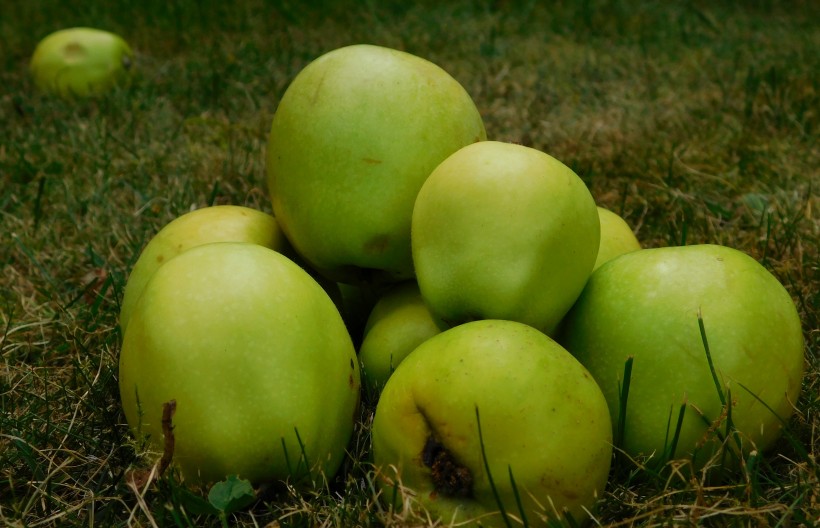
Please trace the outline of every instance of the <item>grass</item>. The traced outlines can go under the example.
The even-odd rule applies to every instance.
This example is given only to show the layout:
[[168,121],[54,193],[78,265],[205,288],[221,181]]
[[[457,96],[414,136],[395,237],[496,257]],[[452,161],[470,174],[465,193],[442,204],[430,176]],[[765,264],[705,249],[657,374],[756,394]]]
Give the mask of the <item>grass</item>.
[[[808,1],[682,2],[584,0],[543,7],[539,2],[317,2],[310,10],[284,0],[129,2],[4,2],[0,9],[0,131],[0,524],[12,526],[313,526],[430,525],[423,512],[396,511],[378,499],[367,457],[372,406],[365,406],[340,477],[306,492],[284,484],[259,489],[254,505],[220,516],[207,509],[204,494],[181,487],[172,470],[146,483],[134,477],[150,466],[125,427],[117,390],[118,312],[125,279],[142,246],[163,225],[188,210],[212,204],[244,204],[270,212],[264,174],[264,151],[273,111],[290,80],[309,61],[325,51],[350,43],[369,42],[407,50],[440,64],[464,85],[481,110],[490,138],[539,147],[569,165],[586,181],[598,202],[624,216],[646,247],[712,242],[737,247],[759,260],[787,287],[799,310],[805,334],[807,375],[788,433],[771,452],[748,458],[739,479],[719,483],[675,460],[658,472],[643,461],[622,457],[599,504],[601,525],[811,526],[820,523],[820,220],[816,193],[820,185],[820,35],[817,4]],[[65,102],[34,92],[25,67],[36,42],[52,30],[77,25],[99,26],[119,33],[137,50],[137,72],[131,85],[94,101]]]

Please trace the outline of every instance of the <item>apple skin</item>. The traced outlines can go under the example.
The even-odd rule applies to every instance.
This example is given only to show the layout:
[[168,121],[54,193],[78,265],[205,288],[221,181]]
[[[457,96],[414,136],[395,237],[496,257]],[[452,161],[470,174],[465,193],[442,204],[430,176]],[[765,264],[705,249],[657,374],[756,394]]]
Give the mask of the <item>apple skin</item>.
[[593,271],[599,267],[604,263],[622,254],[641,249],[641,245],[628,223],[618,214],[608,209],[598,206],[598,212],[601,229],[600,234],[600,242],[599,249]]
[[504,319],[520,321],[551,335],[580,293],[593,268],[599,246],[600,224],[594,200],[583,181],[563,163],[541,151],[516,144],[485,141],[464,147],[444,160],[430,175],[418,194],[412,217],[412,252],[417,279],[421,292],[435,318],[450,327],[475,319]]
[[363,44],[344,47],[326,53],[305,67],[289,85],[273,117],[267,152],[268,185],[275,215],[296,250],[310,265],[333,280],[357,284],[364,281],[393,282],[413,277],[410,243],[410,219],[416,194],[427,176],[439,162],[464,145],[486,139],[484,125],[475,104],[461,85],[442,68],[420,57],[384,47]]
[[183,214],[167,224],[146,244],[131,271],[124,290],[119,320],[121,331],[124,334],[133,309],[147,282],[157,269],[173,257],[194,247],[207,243],[229,241],[255,243],[275,250],[289,257],[293,256],[293,251],[274,217],[266,213],[249,207],[233,205],[219,205],[199,209]]
[[674,458],[693,459],[696,467],[702,467],[715,451],[717,441],[709,442],[696,453],[696,445],[707,440],[707,426],[694,409],[700,409],[709,422],[718,418],[723,408],[711,374],[699,328],[698,315],[700,310],[711,357],[724,392],[731,391],[733,421],[743,438],[745,449],[767,450],[783,431],[779,420],[740,385],[747,387],[786,421],[791,415],[799,394],[804,367],[802,330],[798,313],[788,292],[761,264],[741,251],[724,246],[704,244],[691,246],[644,249],[620,256],[597,269],[563,324],[560,342],[587,367],[600,385],[608,401],[613,424],[619,423],[619,389],[627,358],[634,357],[627,403],[623,449],[632,456],[655,454],[662,461],[670,416],[673,432],[682,402],[688,404]]
[[86,97],[100,94],[109,90],[116,84],[126,78],[134,59],[134,53],[126,42],[119,36],[113,33],[99,29],[83,27],[76,27],[59,30],[50,34],[41,40],[36,47],[31,58],[29,68],[35,84],[40,90],[67,98],[75,96]]
[[177,411],[173,418],[175,442],[174,460],[186,480],[201,483],[215,482],[233,474],[257,483],[297,477],[302,443],[313,475],[323,472],[330,479],[342,463],[357,415],[360,395],[360,373],[355,350],[337,309],[325,291],[307,272],[283,255],[261,245],[235,242],[216,242],[195,247],[170,260],[153,274],[135,307],[124,337],[119,366],[120,396],[127,421],[138,438],[146,434],[153,450],[163,452],[162,404],[175,399]]
[[[612,452],[610,420],[607,405],[599,387],[584,367],[555,341],[527,325],[511,321],[481,320],[450,328],[424,342],[401,362],[386,384],[378,402],[372,427],[373,457],[383,495],[389,502],[397,481],[436,519],[456,523],[481,516],[481,526],[505,526],[490,486],[482,454],[481,438],[492,478],[507,514],[519,515],[509,474],[511,470],[530,526],[546,526],[546,516],[558,517],[555,512],[569,511],[577,522],[587,517],[583,508],[591,510],[606,485]],[[434,483],[436,473],[430,458],[441,445],[461,470],[448,472],[460,476],[451,491]],[[482,434],[479,438],[476,406],[479,411]],[[468,487],[462,474],[469,473],[472,483]],[[402,493],[396,493],[397,502],[403,499]]]
[[440,332],[439,328],[422,298],[417,283],[413,281],[405,281],[394,286],[382,295],[373,308],[367,320],[364,330],[364,336],[359,352],[364,384],[368,394],[377,395],[400,362],[420,344]]

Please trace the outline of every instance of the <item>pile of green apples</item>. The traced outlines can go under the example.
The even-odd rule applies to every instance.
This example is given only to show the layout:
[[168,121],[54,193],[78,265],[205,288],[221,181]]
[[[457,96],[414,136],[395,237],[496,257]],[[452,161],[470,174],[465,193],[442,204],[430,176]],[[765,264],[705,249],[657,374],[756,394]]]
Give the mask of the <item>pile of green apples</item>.
[[[384,501],[424,508],[444,523],[469,521],[482,526],[545,525],[558,519],[589,520],[607,485],[615,446],[632,457],[691,459],[696,466],[736,463],[751,452],[767,450],[782,432],[799,394],[804,365],[801,324],[790,294],[761,264],[739,250],[714,244],[644,249],[622,217],[599,206],[578,174],[547,153],[525,146],[488,139],[479,111],[464,87],[439,66],[406,52],[370,45],[353,45],[331,51],[311,62],[292,80],[273,117],[267,152],[267,172],[273,215],[241,206],[213,206],[188,213],[167,224],[145,247],[127,280],[120,321],[123,334],[119,380],[124,413],[135,435],[147,439],[159,457],[174,431],[173,461],[187,480],[208,484],[234,474],[256,483],[335,475],[344,460],[363,396],[373,407],[371,464]],[[172,430],[162,411],[175,401]]]

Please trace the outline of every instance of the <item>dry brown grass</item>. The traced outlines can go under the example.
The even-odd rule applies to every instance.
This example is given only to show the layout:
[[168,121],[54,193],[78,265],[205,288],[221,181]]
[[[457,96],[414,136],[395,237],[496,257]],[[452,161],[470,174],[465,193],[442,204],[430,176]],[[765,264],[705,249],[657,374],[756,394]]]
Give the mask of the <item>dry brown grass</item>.
[[[246,0],[230,3],[145,2],[142,6],[88,1],[81,10],[49,2],[11,3],[0,8],[1,43],[0,153],[0,524],[12,526],[219,526],[217,516],[191,513],[189,492],[169,473],[137,487],[128,476],[134,470],[152,470],[150,460],[129,436],[119,405],[116,377],[120,338],[116,320],[125,278],[141,247],[160,227],[186,210],[214,203],[240,203],[269,211],[263,153],[274,108],[292,76],[319,53],[353,42],[371,42],[407,50],[437,62],[460,80],[478,103],[491,138],[534,146],[566,162],[584,178],[599,203],[624,215],[646,247],[711,241],[739,248],[764,263],[792,294],[805,327],[807,376],[790,428],[794,440],[785,439],[731,482],[717,483],[677,461],[660,474],[643,467],[643,461],[620,461],[601,503],[598,520],[606,526],[809,526],[820,521],[820,205],[815,191],[820,187],[820,80],[818,12],[811,2],[731,4],[594,1],[539,7],[535,2],[363,3],[326,2],[333,16],[306,13],[291,3]],[[339,478],[313,491],[278,485],[259,490],[258,503],[229,518],[237,526],[434,526],[419,510],[389,511],[378,498],[368,462],[370,406],[364,406],[347,465]],[[138,51],[139,74],[131,87],[95,102],[66,103],[33,93],[24,68],[36,40],[58,27],[81,24],[107,27],[122,33]]]

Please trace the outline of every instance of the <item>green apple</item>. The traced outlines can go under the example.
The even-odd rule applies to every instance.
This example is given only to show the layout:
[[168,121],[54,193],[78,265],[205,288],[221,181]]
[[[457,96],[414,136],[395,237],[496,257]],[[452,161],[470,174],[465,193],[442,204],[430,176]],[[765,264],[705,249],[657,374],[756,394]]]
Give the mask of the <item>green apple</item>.
[[[594,272],[585,289],[564,322],[560,342],[586,366],[598,382],[608,400],[613,424],[623,421],[623,449],[632,456],[655,455],[661,462],[667,458],[693,458],[697,467],[706,463],[719,447],[709,429],[713,422],[719,432],[726,433],[727,415],[718,390],[731,405],[731,420],[740,434],[746,449],[766,450],[782,432],[782,422],[789,419],[800,390],[804,365],[801,323],[791,296],[772,274],[749,255],[727,246],[706,245],[644,249],[619,256]],[[620,414],[621,391],[627,359],[633,357],[624,417]],[[670,452],[682,405],[686,405],[675,451]],[[699,323],[701,320],[717,382],[713,378]]]
[[593,268],[599,246],[600,224],[594,200],[584,183],[570,168],[546,153],[521,145],[491,141],[485,141],[464,147],[444,160],[431,174],[419,191],[412,216],[412,252],[417,278],[422,295],[436,318],[451,326],[475,319],[507,319],[527,323],[550,335],[580,293]]
[[576,521],[583,521],[606,485],[612,452],[610,418],[602,392],[585,368],[551,338],[527,325],[511,321],[481,320],[448,329],[430,338],[408,355],[388,380],[378,402],[372,428],[373,456],[384,498],[404,501],[407,497],[392,488],[399,486],[432,515],[432,519],[454,524],[478,518],[484,527],[507,526],[499,505],[510,515],[527,521],[529,526],[546,526],[549,518],[556,519],[569,512]]
[[435,166],[458,148],[487,138],[483,122],[473,101],[463,87],[442,68],[422,58],[400,51],[374,45],[353,45],[330,51],[310,63],[295,77],[282,98],[273,118],[267,152],[268,183],[274,213],[294,247],[318,271],[339,282],[396,281],[413,277],[410,243],[410,217],[417,192]]
[[407,281],[396,285],[381,296],[368,317],[364,330],[364,337],[359,351],[364,383],[369,394],[376,395],[401,361],[419,345],[440,331],[422,298],[417,283],[413,281]]
[[212,242],[230,241],[256,243],[291,256],[292,250],[274,217],[261,211],[244,206],[222,205],[198,209],[179,216],[164,226],[146,245],[132,269],[125,287],[120,314],[120,328],[124,334],[133,309],[147,282],[158,268],[175,256],[193,247]]
[[598,210],[600,225],[600,242],[599,249],[593,271],[606,262],[622,254],[641,249],[641,245],[631,228],[621,216],[610,210],[599,206]]
[[153,449],[162,453],[164,442],[162,419],[163,404],[174,399],[177,411],[173,417],[174,460],[185,479],[206,484],[234,474],[258,484],[303,475],[309,469],[314,476],[322,472],[330,479],[342,462],[356,418],[360,392],[360,373],[355,350],[337,309],[322,287],[302,268],[283,255],[260,245],[241,242],[216,242],[195,247],[170,260],[154,273],[136,304],[124,337],[119,366],[120,395],[126,419],[137,437],[147,436]]
[[64,97],[76,96],[85,97],[102,93],[108,90],[127,76],[132,64],[134,55],[128,44],[118,35],[99,29],[83,27],[75,27],[60,30],[50,34],[41,40],[36,47],[30,61],[30,72],[36,86],[44,92],[57,94]]

